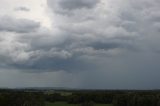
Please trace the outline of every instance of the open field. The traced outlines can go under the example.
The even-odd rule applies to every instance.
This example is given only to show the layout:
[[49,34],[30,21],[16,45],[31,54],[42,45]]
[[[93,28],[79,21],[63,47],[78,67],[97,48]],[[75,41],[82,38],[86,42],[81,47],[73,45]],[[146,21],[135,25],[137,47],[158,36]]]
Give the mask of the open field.
[[[46,103],[46,106],[81,106],[78,104],[68,104],[65,102],[61,102],[49,103],[50,102]],[[108,104],[95,104],[95,106],[112,106],[114,105]]]

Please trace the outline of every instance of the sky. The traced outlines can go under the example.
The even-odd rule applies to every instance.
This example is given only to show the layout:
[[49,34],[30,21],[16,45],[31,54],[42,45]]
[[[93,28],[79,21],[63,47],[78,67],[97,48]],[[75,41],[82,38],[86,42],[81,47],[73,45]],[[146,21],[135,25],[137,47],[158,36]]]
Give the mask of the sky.
[[16,88],[23,87],[63,87],[72,88],[95,89],[160,89],[159,78],[160,80],[160,1],[158,0],[0,0],[0,87]]

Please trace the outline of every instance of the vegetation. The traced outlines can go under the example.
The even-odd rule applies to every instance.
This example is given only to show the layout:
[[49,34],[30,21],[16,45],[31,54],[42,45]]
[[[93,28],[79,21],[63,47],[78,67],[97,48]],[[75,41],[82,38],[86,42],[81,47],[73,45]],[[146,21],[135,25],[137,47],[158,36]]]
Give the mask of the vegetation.
[[[81,104],[69,104],[65,102],[59,102],[51,103],[47,102],[46,105],[47,106],[81,106]],[[107,104],[94,104],[94,106],[111,106],[113,105]]]
[[65,102],[60,102],[50,103],[48,102],[47,101],[46,106],[80,106],[77,104],[69,104]]
[[43,95],[39,93],[33,93],[17,92],[10,92],[8,93],[0,93],[0,106],[45,106],[45,101]]
[[48,90],[29,90],[23,89],[25,90],[0,90],[0,106],[160,106],[160,91],[126,91],[128,90],[120,91],[102,91],[94,90],[96,91],[90,90],[86,91],[88,90],[64,91],[50,91],[47,94]]

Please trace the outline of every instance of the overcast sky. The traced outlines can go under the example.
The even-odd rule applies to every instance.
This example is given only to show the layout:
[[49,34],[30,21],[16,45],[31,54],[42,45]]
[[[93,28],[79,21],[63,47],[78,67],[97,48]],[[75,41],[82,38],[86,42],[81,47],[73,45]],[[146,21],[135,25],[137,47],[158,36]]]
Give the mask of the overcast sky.
[[159,79],[160,81],[160,0],[0,0],[0,87],[58,87],[81,88],[104,89],[156,89],[160,88]]

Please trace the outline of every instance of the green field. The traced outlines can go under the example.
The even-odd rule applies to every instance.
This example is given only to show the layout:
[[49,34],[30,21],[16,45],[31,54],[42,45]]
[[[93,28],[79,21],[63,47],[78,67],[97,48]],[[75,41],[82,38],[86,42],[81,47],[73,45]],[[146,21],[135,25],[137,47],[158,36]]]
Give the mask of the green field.
[[[75,104],[68,104],[64,102],[58,102],[54,103],[46,103],[46,106],[79,106],[81,105]],[[112,106],[114,105],[108,104],[95,104],[95,106]]]

